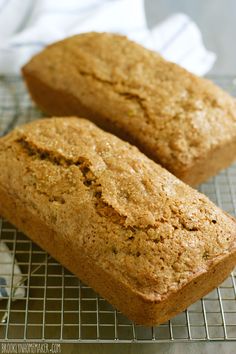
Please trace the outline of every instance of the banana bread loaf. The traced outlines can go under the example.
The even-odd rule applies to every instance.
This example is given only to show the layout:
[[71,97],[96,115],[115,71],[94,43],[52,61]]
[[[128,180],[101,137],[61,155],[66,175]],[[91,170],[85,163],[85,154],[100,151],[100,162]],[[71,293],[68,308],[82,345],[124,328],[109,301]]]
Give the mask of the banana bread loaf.
[[88,33],[72,37],[50,46],[34,57],[23,69],[23,74],[32,97],[42,110],[47,114],[60,116],[73,115],[87,117],[101,127],[136,145],[151,158],[165,167],[182,180],[192,185],[198,184],[229,165],[236,158],[236,101],[226,93],[209,81],[195,76],[175,64],[166,61],[157,54],[144,48],[122,36],[102,33]]
[[19,228],[84,282],[88,284],[135,322],[146,325],[151,325],[164,322],[210,291],[225,279],[236,263],[236,227],[235,220],[224,213],[204,196],[185,184],[141,153],[134,147],[116,137],[104,132],[88,121],[76,118],[52,118],[34,122],[18,128],[0,140],[0,190],[0,214]]

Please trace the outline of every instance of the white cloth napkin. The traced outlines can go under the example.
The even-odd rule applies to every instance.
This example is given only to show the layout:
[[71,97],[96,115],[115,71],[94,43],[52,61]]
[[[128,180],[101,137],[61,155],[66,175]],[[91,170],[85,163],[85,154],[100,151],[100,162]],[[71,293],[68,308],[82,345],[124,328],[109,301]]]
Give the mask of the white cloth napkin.
[[201,34],[195,23],[187,16],[183,14],[175,14],[149,31],[146,22],[143,0],[23,0],[0,0],[0,74],[6,74],[19,73],[22,66],[36,53],[42,50],[44,46],[74,34],[90,31],[105,31],[121,33],[149,48],[159,52],[167,59],[181,65],[196,74],[203,75],[210,70],[216,58],[214,53],[207,51],[204,47]]
[[[47,45],[53,42],[75,34],[90,31],[107,31],[123,34],[149,48],[159,52],[167,59],[177,63],[196,74],[203,75],[209,71],[214,63],[216,56],[204,48],[200,31],[194,22],[187,16],[183,14],[175,14],[152,29],[148,30],[145,16],[143,0],[23,0],[0,0],[0,74],[19,74],[22,66],[36,53],[40,51]],[[1,260],[0,269],[0,281],[1,286],[0,296],[9,296],[12,269],[10,265],[12,261],[10,252],[4,243],[0,243]],[[20,269],[15,262],[13,284],[17,284],[22,280]],[[15,298],[24,296],[24,289],[19,287],[14,294]]]
[[[0,299],[9,297],[12,288],[12,295],[11,295],[13,300],[24,297],[25,295],[25,290],[22,283],[22,274],[15,258],[14,263],[14,270],[13,267],[13,260],[12,255],[6,244],[0,241]],[[11,277],[13,273],[13,278]]]

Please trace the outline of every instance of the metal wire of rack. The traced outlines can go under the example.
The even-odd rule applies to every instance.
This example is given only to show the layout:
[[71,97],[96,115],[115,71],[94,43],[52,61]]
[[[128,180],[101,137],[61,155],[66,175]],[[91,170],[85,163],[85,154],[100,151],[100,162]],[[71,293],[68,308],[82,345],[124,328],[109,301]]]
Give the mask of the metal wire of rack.
[[[5,220],[0,219],[0,242],[5,242],[9,248],[13,258],[12,271],[16,260],[22,271],[23,281],[18,285],[25,289],[25,297],[14,301],[13,270],[11,276],[11,296],[0,301],[0,341],[26,341],[40,342],[44,340],[48,342],[73,343],[99,342],[110,343],[133,342],[144,343],[153,342],[157,343],[183,341],[223,341],[236,340],[236,272],[232,273],[230,277],[218,288],[191,306],[187,310],[166,323],[156,327],[148,328],[136,325],[131,322],[107,302],[58,263]],[[20,78],[16,77],[5,77],[0,79],[0,129],[3,134],[15,125],[38,118],[41,114],[32,103]],[[236,164],[199,187],[211,200],[232,215],[236,215]],[[231,77],[213,77],[215,82],[236,96],[236,80]],[[1,252],[0,254],[0,274],[1,272]]]

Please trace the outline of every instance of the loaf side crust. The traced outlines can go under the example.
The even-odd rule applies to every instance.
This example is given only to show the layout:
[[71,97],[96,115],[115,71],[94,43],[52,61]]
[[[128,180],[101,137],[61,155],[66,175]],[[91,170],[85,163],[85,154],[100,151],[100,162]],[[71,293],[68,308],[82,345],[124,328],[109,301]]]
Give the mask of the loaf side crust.
[[[151,158],[165,167],[178,177],[190,184],[197,185],[227,166],[235,160],[236,122],[236,104],[234,99],[206,79],[199,78],[183,69],[177,65],[166,61],[158,55],[121,36],[112,34],[89,33],[72,37],[50,46],[31,60],[23,69],[23,74],[32,97],[45,113],[58,116],[71,115],[85,116],[103,128],[114,133],[136,145]],[[224,150],[229,143],[234,150],[225,158]],[[208,168],[208,160],[212,160],[213,169]]]
[[15,196],[11,196],[5,189],[0,186],[0,201],[4,200],[4,204],[0,202],[0,215],[9,220],[44,250],[45,250],[59,262],[84,282],[90,286],[130,319],[139,325],[151,326],[163,323],[183,311],[190,305],[207,294],[224,281],[235,266],[236,250],[227,255],[220,257],[216,263],[207,271],[198,274],[185,285],[176,292],[172,293],[161,301],[157,301],[148,298],[134,290],[129,285],[119,281],[113,276],[112,272],[108,272],[94,264],[89,257],[85,257],[84,252],[76,253],[74,249],[69,248],[67,243],[63,243],[63,237],[50,228],[38,218],[25,208],[22,208],[22,202],[18,200]]

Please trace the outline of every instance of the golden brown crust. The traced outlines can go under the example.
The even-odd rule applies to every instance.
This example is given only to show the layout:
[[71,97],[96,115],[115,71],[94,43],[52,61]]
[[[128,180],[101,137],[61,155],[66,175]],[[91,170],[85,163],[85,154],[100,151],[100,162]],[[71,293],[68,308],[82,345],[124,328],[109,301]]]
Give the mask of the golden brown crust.
[[204,196],[187,186],[158,165],[139,152],[136,148],[101,130],[86,120],[75,118],[53,118],[36,121],[19,128],[0,140],[0,163],[5,168],[0,170],[0,213],[24,232],[59,261],[132,319],[138,323],[149,325],[163,322],[183,309],[216,286],[226,277],[236,262],[235,245],[236,227],[235,220],[224,213]]
[[[100,33],[88,33],[69,38],[50,46],[31,60],[22,70],[31,95],[45,113],[55,115],[77,115],[87,117],[105,129],[111,131],[135,144],[150,157],[164,166],[183,180],[191,184],[198,184],[228,165],[235,159],[236,145],[232,144],[236,138],[236,104],[234,99],[207,80],[195,76],[176,65],[166,61],[158,55],[119,35]],[[230,155],[225,154],[229,143],[234,149]],[[212,169],[208,168],[208,160],[213,160]]]

